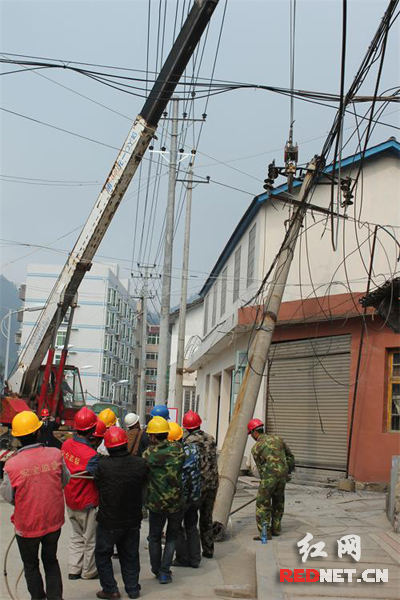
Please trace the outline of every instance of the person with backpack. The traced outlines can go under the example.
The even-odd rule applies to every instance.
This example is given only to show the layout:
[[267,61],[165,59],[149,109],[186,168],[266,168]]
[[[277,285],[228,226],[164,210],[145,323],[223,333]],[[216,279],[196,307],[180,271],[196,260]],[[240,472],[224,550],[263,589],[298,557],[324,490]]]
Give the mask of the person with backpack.
[[149,445],[149,439],[147,433],[141,429],[140,421],[138,415],[132,412],[125,415],[124,423],[126,430],[128,441],[128,452],[135,456],[141,456],[144,451]]

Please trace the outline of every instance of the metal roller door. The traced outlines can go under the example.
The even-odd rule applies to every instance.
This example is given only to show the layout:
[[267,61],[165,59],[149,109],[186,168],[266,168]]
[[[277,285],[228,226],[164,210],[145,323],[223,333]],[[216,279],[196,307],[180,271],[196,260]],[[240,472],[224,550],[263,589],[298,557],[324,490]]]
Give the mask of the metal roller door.
[[346,466],[350,352],[351,335],[343,335],[277,343],[272,346],[270,355],[267,391],[267,429],[269,433],[276,433],[282,436],[293,452],[298,466],[337,470],[345,470]]

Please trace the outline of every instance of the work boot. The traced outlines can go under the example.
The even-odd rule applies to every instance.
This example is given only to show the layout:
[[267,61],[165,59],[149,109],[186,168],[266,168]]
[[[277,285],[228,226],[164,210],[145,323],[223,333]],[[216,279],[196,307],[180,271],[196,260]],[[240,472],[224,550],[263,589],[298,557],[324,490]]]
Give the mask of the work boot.
[[211,552],[203,551],[202,554],[203,557],[211,559],[213,558],[213,552]]
[[82,574],[68,574],[68,579],[71,580],[77,580],[82,578],[81,575]]
[[96,596],[101,599],[110,600],[115,600],[121,598],[121,596],[119,592],[106,592],[102,590],[98,592],[97,592]]

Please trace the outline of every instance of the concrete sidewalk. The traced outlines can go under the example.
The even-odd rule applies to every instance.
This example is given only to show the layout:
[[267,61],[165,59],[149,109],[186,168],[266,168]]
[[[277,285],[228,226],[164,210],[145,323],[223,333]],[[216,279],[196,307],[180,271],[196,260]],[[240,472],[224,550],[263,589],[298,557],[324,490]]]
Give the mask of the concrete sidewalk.
[[[151,600],[206,600],[219,597],[244,597],[264,600],[302,600],[321,598],[376,598],[382,600],[400,598],[399,563],[399,536],[393,533],[385,515],[385,494],[362,492],[346,493],[320,488],[289,484],[287,488],[286,509],[283,525],[283,534],[265,546],[252,540],[256,532],[253,503],[233,516],[228,528],[228,537],[225,542],[216,544],[215,560],[203,559],[199,569],[174,568],[173,584],[161,586],[151,573],[148,558],[148,551],[144,548],[148,527],[147,521],[143,521],[141,548],[141,597]],[[389,569],[389,583],[338,583],[280,584],[279,579],[279,568],[296,569],[313,568],[357,569],[357,574],[368,568]],[[59,546],[59,558],[64,578],[65,600],[92,600],[100,588],[98,581],[69,581],[66,576],[68,569],[68,546],[70,526],[67,518]],[[350,557],[337,558],[337,539],[351,533],[361,536],[362,559],[357,563]],[[324,541],[328,558],[308,558],[307,563],[302,562],[296,545],[309,532],[315,537],[311,542]],[[13,531],[9,518],[13,508],[1,501],[2,523],[1,548],[1,562]],[[12,591],[21,568],[21,563],[15,543],[8,559],[8,573]],[[238,507],[254,496],[256,489],[240,484],[232,508]],[[23,577],[18,587],[19,600],[29,599]],[[118,560],[113,562],[122,597],[127,597],[123,590]],[[0,600],[9,598],[2,578],[0,588]]]

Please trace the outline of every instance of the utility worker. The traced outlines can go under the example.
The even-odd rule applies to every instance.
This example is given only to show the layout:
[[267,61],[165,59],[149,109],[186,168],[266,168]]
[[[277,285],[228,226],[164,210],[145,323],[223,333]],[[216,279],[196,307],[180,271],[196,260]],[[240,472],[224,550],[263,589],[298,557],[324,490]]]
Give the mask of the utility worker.
[[[99,501],[97,487],[93,479],[76,477],[71,479],[65,490],[65,499],[72,530],[69,547],[69,572],[68,576],[69,580],[86,579],[94,579],[97,575],[94,555],[96,531],[96,514]],[[85,406],[75,414],[75,435],[63,443],[62,448],[64,459],[72,475],[80,474],[87,477],[94,474],[97,468],[99,456],[92,446],[90,442],[97,425],[97,416],[92,410]]]
[[198,568],[201,560],[201,547],[199,531],[197,526],[198,522],[198,512],[200,507],[201,493],[201,466],[199,449],[197,445],[189,443],[183,442],[183,430],[181,426],[173,421],[169,423],[170,429],[168,440],[172,443],[177,443],[182,445],[186,456],[182,473],[183,492],[185,500],[183,523],[180,528],[178,539],[176,545],[176,557],[172,564],[175,566]]
[[[105,424],[107,429],[112,426],[117,425],[117,417],[115,413],[109,407],[99,413],[98,418],[101,421]],[[99,454],[107,456],[108,454],[107,450],[103,440],[98,447],[98,452]]]
[[202,490],[200,505],[200,534],[202,546],[202,556],[208,558],[213,558],[214,552],[213,530],[212,515],[219,482],[216,449],[216,444],[214,438],[210,435],[201,430],[202,420],[198,414],[190,410],[183,416],[183,427],[187,430],[187,434],[184,439],[186,443],[192,443],[197,445],[199,449],[201,462]]
[[[15,527],[16,539],[23,564],[27,586],[32,599],[62,600],[63,587],[61,574],[57,556],[57,547],[64,519],[64,502],[63,489],[69,481],[70,474],[65,464],[60,450],[52,447],[46,447],[38,442],[38,433],[42,425],[35,413],[30,411],[21,411],[12,420],[12,435],[20,441],[22,448],[5,463],[3,483],[0,488],[0,492],[4,500],[14,505],[14,512],[11,519]],[[47,585],[45,590],[39,567],[39,545]]]
[[49,410],[45,408],[41,412],[41,418],[43,425],[40,430],[39,435],[39,441],[46,446],[55,447],[61,449],[62,443],[54,435],[54,431],[58,430],[60,426],[52,416],[50,416]]
[[91,445],[92,445],[95,450],[97,450],[102,442],[104,437],[104,435],[107,430],[107,428],[104,422],[98,419],[96,425],[95,429],[90,438]]
[[128,439],[125,431],[119,427],[111,426],[104,435],[104,442],[110,456],[100,458],[98,468],[95,474],[95,480],[99,488],[100,501],[97,519],[98,523],[95,556],[102,590],[97,593],[98,598],[109,599],[120,598],[117,583],[114,577],[112,559],[114,544],[117,548],[123,581],[129,598],[138,598],[140,594],[139,573],[140,569],[139,556],[140,528],[142,517],[142,503],[143,487],[147,478],[148,470],[145,461],[141,458],[128,453]]
[[[158,416],[150,420],[147,426],[147,432],[150,438],[150,446],[144,451],[143,456],[149,468],[149,478],[146,495],[146,506],[149,511],[149,549],[151,569],[161,584],[169,584],[172,580],[171,566],[175,550],[176,541],[183,516],[184,501],[182,483],[182,471],[185,458],[185,453],[182,446],[168,442],[169,425],[166,419]],[[167,522],[165,546],[163,552],[161,543],[163,529]]]
[[256,519],[259,535],[252,539],[261,540],[263,524],[267,524],[267,536],[269,540],[273,535],[278,537],[281,533],[281,522],[284,511],[284,501],[285,487],[288,476],[294,469],[295,461],[294,456],[280,436],[264,434],[264,423],[258,419],[251,419],[248,424],[248,433],[256,442],[251,451],[261,478],[256,501]]
[[149,440],[148,436],[145,431],[142,430],[140,425],[139,416],[132,412],[126,415],[124,420],[124,424],[127,432],[128,442],[128,452],[136,456],[142,456],[143,451],[149,446]]
[[162,417],[168,421],[170,418],[169,412],[168,408],[166,404],[158,404],[153,407],[150,413],[151,416],[154,417],[158,416]]

